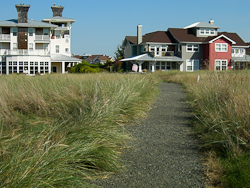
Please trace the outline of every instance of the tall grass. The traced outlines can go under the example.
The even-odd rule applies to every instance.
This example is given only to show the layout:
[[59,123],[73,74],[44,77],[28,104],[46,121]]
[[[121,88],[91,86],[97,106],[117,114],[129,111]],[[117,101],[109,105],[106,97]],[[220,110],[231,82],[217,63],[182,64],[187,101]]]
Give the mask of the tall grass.
[[[207,71],[200,71],[192,73],[181,73],[175,72],[170,75],[167,73],[158,73],[162,79],[173,82],[179,83],[184,85],[189,95],[189,100],[196,118],[193,122],[194,128],[202,143],[202,148],[206,150],[213,150],[220,159],[221,161],[221,167],[217,168],[220,169],[223,167],[221,179],[220,181],[224,181],[224,186],[229,187],[250,187],[249,181],[245,181],[246,179],[250,179],[249,171],[243,170],[250,167],[250,156],[249,152],[250,146],[250,71],[229,71],[225,72]],[[231,178],[222,178],[226,176]],[[232,180],[233,175],[235,178]],[[198,76],[200,77],[198,82]]]
[[132,122],[139,118],[144,116],[152,100],[157,92],[157,86],[158,80],[155,75],[97,74],[81,75],[55,75],[32,77],[19,75],[3,76],[0,77],[0,121],[1,125],[0,138],[0,184],[4,187],[78,187],[90,186],[86,180],[110,173],[120,170],[122,166],[119,159],[120,149],[125,146],[125,141],[130,138],[128,134],[122,127],[127,123]]

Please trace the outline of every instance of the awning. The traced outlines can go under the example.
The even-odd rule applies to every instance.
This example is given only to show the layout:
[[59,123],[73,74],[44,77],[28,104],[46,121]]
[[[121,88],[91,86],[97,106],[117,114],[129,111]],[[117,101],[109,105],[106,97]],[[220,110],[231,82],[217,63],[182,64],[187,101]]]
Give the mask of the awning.
[[68,62],[80,62],[83,60],[76,58],[74,58],[70,56],[67,56],[59,54],[57,55],[51,55],[51,61],[54,62],[63,62],[61,61]]

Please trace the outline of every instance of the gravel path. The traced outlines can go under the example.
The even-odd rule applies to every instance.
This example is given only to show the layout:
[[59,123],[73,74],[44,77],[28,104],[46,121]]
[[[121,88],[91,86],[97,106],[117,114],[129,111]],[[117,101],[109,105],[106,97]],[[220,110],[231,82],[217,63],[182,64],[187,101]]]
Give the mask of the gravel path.
[[126,170],[119,174],[114,175],[106,179],[96,182],[96,184],[103,187],[126,188],[139,188],[146,187],[150,188],[161,187],[167,188],[184,187],[205,187],[205,182],[203,178],[202,165],[200,160],[201,156],[197,153],[197,143],[191,134],[189,125],[187,124],[191,117],[190,112],[185,102],[185,93],[182,91],[181,86],[176,84],[163,82],[160,86],[161,90],[152,108],[149,112],[148,117],[141,121],[139,125],[130,125],[126,128],[132,135],[135,140],[130,141],[129,145],[130,147],[122,156]]

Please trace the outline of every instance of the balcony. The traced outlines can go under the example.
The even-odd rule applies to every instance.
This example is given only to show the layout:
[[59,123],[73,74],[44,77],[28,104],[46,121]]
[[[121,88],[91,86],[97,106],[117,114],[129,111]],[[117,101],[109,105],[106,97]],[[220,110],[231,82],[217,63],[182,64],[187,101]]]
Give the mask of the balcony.
[[0,34],[0,41],[11,41],[10,36],[10,34]]
[[35,35],[35,40],[40,41],[50,41],[50,36],[48,35]]
[[162,51],[164,52],[160,51],[156,51],[158,52],[149,52],[150,55],[154,57],[159,57],[157,58],[165,57],[163,58],[170,57],[168,58],[174,57],[174,51]]
[[0,51],[0,55],[31,55],[46,56],[50,55],[50,51],[46,50],[33,50],[21,49],[13,50],[5,49],[1,49]]

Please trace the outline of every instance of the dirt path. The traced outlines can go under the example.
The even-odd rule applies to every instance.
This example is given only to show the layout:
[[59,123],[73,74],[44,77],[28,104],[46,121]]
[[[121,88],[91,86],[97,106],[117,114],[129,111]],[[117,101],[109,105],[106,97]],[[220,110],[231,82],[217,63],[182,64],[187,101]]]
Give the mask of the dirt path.
[[133,125],[127,126],[127,129],[135,139],[129,143],[130,148],[124,152],[123,158],[126,169],[123,173],[118,174],[97,182],[98,185],[104,187],[125,188],[139,188],[146,187],[150,188],[161,187],[167,188],[186,187],[205,187],[205,182],[203,179],[202,165],[200,160],[201,156],[197,153],[197,143],[191,134],[189,125],[187,124],[191,117],[190,111],[185,103],[185,93],[181,90],[181,86],[176,84],[163,82],[160,86],[161,90],[147,118],[141,121],[139,125]]

